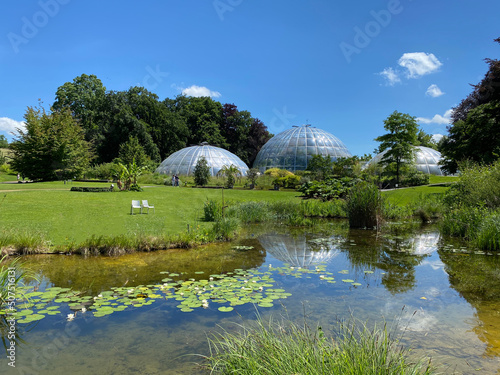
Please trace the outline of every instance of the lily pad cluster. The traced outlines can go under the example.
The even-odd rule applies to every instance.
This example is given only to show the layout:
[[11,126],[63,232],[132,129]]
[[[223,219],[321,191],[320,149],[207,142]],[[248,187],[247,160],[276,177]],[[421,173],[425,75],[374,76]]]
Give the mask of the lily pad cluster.
[[[321,265],[311,269],[285,265],[281,267],[274,267],[270,265],[260,270],[256,269],[247,270],[239,269],[222,274],[213,274],[198,280],[192,278],[186,279],[180,274],[166,271],[162,272],[166,277],[162,280],[162,284],[141,285],[134,287],[116,287],[101,293],[97,296],[88,296],[68,288],[51,287],[43,291],[33,291],[26,288],[21,288],[17,299],[16,312],[4,310],[0,313],[16,318],[19,323],[28,323],[42,319],[47,316],[62,314],[61,308],[66,306],[74,312],[66,316],[69,321],[75,318],[77,312],[91,314],[95,317],[101,317],[130,308],[152,305],[156,300],[167,300],[171,299],[177,301],[177,307],[183,312],[190,312],[198,308],[209,308],[211,304],[217,304],[217,310],[221,312],[231,312],[235,306],[251,303],[261,307],[273,307],[276,300],[284,299],[292,295],[284,290],[275,287],[276,282],[272,275],[289,276],[299,278],[305,277],[310,278],[314,276],[320,280],[329,283],[336,283],[334,272],[326,272],[326,265]],[[349,283],[354,286],[362,285],[352,279],[341,279],[345,283]],[[344,275],[350,273],[346,269],[338,272]],[[202,275],[203,271],[198,271],[196,275]],[[374,271],[363,271],[368,274]]]

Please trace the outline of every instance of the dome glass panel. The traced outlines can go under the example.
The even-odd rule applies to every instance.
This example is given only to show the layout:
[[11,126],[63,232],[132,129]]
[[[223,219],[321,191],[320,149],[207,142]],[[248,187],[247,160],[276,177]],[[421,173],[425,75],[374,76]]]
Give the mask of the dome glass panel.
[[338,158],[352,156],[346,146],[337,138],[333,135],[325,131],[309,125],[296,126],[291,129],[286,130],[278,134],[269,140],[262,148],[257,156],[253,166],[263,172],[267,169],[272,168],[286,169],[293,172],[299,170],[305,170],[313,155],[330,156],[334,161]]
[[[428,174],[438,175],[442,176],[446,174],[440,169],[439,162],[442,157],[440,152],[431,148],[420,146],[415,146],[416,149],[415,160],[417,170],[421,171]],[[378,164],[382,159],[386,151],[378,154],[371,160],[367,163],[365,167],[374,164]]]
[[248,167],[238,156],[224,149],[206,144],[200,144],[202,145],[186,147],[172,154],[164,160],[156,170],[156,173],[171,175],[175,174],[180,175],[193,175],[195,167],[200,157],[203,156],[206,158],[212,176],[215,176],[223,166],[228,166],[233,165],[237,167],[243,175],[247,175]]

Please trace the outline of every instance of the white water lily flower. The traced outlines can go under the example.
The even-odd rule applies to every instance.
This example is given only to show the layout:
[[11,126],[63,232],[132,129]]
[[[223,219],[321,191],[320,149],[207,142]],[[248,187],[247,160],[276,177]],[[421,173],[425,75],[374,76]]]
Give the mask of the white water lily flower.
[[75,318],[75,314],[67,314],[67,321],[71,321]]
[[132,289],[130,289],[126,292],[130,294],[131,292],[132,294],[134,290]]
[[211,277],[210,276],[209,281],[213,281],[214,279],[215,278]]
[[98,297],[101,298],[104,296],[101,294],[99,294]]
[[87,311],[88,310],[84,307],[82,307],[81,312],[83,313]]

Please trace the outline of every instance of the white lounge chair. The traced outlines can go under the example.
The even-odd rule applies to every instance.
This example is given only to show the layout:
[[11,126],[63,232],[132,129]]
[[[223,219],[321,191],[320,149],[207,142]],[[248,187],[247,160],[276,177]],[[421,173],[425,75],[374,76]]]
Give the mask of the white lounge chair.
[[142,214],[142,207],[139,200],[132,200],[131,209],[131,215],[133,214],[133,210],[135,209],[139,209],[141,214]]
[[142,200],[142,208],[147,208],[148,210],[148,214],[150,208],[153,209],[153,210],[155,214],[155,209],[154,205],[150,205],[147,200]]

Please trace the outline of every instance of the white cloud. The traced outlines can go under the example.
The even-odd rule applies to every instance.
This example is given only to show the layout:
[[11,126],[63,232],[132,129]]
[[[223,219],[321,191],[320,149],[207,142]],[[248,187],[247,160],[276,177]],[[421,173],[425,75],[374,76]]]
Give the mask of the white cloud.
[[435,72],[442,66],[442,63],[438,60],[434,54],[430,53],[418,52],[413,53],[406,53],[399,59],[398,64],[408,70],[407,77],[410,78],[418,78],[425,75]]
[[17,128],[23,129],[24,131],[25,127],[25,123],[21,121],[17,121],[9,118],[7,117],[0,117],[0,131],[3,131],[9,133],[16,133],[17,135]]
[[433,115],[435,116],[431,118],[417,117],[417,122],[425,124],[432,124],[447,125],[451,123],[451,117],[452,111],[451,109],[447,111],[446,111],[444,115],[438,115],[440,114]]
[[429,86],[425,94],[434,98],[437,97],[444,95],[444,91],[443,93],[440,88],[435,84],[433,84]]
[[437,144],[444,136],[445,135],[438,133],[437,133],[432,135],[432,140],[434,140]]
[[201,87],[196,85],[192,85],[191,87],[185,88],[182,89],[182,94],[187,96],[200,97],[208,97],[217,98],[221,96],[221,93],[216,91],[212,91],[206,87]]
[[382,76],[386,79],[386,84],[390,86],[394,86],[396,83],[400,83],[401,81],[397,72],[391,67],[388,67],[378,74]]

